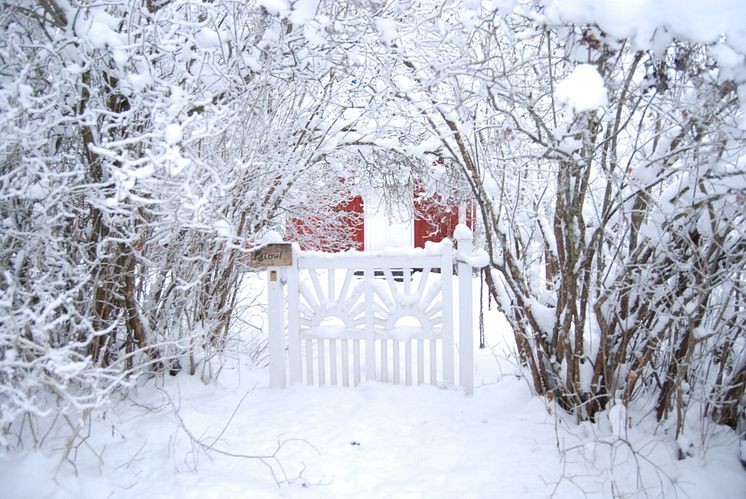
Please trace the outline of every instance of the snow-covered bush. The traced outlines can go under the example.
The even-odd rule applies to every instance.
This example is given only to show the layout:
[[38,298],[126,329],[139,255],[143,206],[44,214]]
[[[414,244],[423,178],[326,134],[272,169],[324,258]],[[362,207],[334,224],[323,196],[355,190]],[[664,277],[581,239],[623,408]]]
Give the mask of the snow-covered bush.
[[396,91],[395,105],[437,138],[448,163],[462,172],[479,202],[492,264],[488,284],[514,329],[518,353],[538,394],[546,394],[585,420],[613,404],[651,403],[659,420],[674,415],[681,431],[688,407],[707,411],[715,420],[735,427],[744,413],[746,362],[743,340],[744,310],[744,182],[746,49],[737,24],[727,22],[728,13],[685,6],[681,24],[668,25],[665,8],[648,4],[646,14],[629,16],[625,6],[580,2],[468,3],[432,15],[414,8],[377,21],[382,46],[393,47],[380,73]]
[[[0,169],[0,418],[4,434],[18,434],[23,418],[55,412],[75,417],[106,402],[108,396],[142,373],[185,370],[210,378],[212,360],[240,330],[232,322],[243,307],[241,289],[247,249],[268,226],[281,225],[298,195],[293,189],[314,164],[337,147],[333,128],[346,107],[335,103],[337,93],[349,90],[337,81],[329,63],[341,55],[328,51],[317,53],[305,46],[319,23],[303,28],[306,17],[281,18],[259,5],[230,2],[152,2],[20,1],[7,2],[0,14],[0,131],[2,135]],[[314,197],[305,206],[313,212]]]
[[682,16],[668,22],[666,3],[641,2],[626,9],[647,8],[645,12],[618,11],[619,2],[500,2],[243,2],[114,2],[12,0],[0,12],[0,413],[4,434],[19,433],[19,418],[57,411],[79,415],[140,374],[178,365],[208,377],[211,358],[228,343],[238,308],[245,250],[264,231],[300,214],[333,227],[346,225],[334,203],[343,179],[377,175],[384,185],[405,186],[412,167],[427,171],[444,201],[467,185],[476,199],[491,263],[488,284],[514,329],[517,350],[537,393],[546,394],[585,420],[614,404],[651,403],[659,420],[675,414],[680,431],[689,408],[700,408],[718,421],[735,427],[743,417],[746,362],[744,339],[744,230],[746,47],[735,17],[724,11],[681,8]]

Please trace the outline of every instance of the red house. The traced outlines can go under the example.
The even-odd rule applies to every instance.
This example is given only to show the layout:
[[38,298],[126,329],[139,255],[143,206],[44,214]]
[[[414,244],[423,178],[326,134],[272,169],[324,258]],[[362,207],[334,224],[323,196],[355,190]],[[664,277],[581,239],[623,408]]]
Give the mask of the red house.
[[330,252],[353,250],[380,250],[389,247],[414,247],[423,248],[428,241],[438,242],[447,237],[452,237],[456,225],[461,221],[472,227],[475,216],[475,207],[470,203],[462,205],[451,199],[444,200],[440,194],[428,195],[422,187],[415,187],[411,200],[401,200],[398,207],[385,206],[379,194],[371,190],[362,195],[346,196],[347,200],[330,207],[323,213],[291,218],[286,228],[286,239],[300,242],[302,249]]

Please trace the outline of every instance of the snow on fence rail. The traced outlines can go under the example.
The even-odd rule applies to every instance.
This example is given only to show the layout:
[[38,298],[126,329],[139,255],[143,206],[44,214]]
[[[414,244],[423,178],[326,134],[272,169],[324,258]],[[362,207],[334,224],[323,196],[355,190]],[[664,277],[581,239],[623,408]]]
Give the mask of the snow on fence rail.
[[[483,266],[482,258],[472,258],[472,232],[465,226],[458,226],[455,232],[459,250],[455,252],[448,238],[437,244],[428,244],[425,249],[403,249],[380,252],[350,252],[334,254],[303,252],[294,246],[291,266],[268,268],[270,385],[283,388],[287,383],[326,384],[350,386],[369,380],[411,385],[427,383],[435,385],[454,386],[458,374],[458,384],[468,393],[473,392],[472,266]],[[458,308],[462,313],[454,314],[453,263],[458,269]],[[454,339],[454,317],[458,318],[459,340]],[[287,284],[287,316],[283,287]]]

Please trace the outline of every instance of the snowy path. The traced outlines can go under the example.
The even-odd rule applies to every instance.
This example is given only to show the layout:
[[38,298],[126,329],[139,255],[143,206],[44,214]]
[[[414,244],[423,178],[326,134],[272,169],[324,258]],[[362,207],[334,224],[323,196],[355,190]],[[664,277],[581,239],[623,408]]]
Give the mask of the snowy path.
[[[296,387],[282,392],[251,386],[264,384],[265,373],[259,371],[228,382],[226,372],[220,386],[204,386],[195,378],[180,376],[167,388],[192,434],[211,445],[248,390],[234,417],[214,447],[237,454],[272,454],[278,439],[287,442],[277,456],[291,482],[278,488],[267,468],[259,461],[198,451],[178,425],[163,392],[153,390],[147,402],[162,409],[154,412],[131,408],[123,415],[99,419],[90,446],[103,454],[101,468],[90,449],[81,446],[78,455],[79,478],[75,478],[69,465],[62,465],[58,487],[50,480],[57,462],[45,456],[33,454],[3,465],[4,497],[102,498],[107,497],[199,498],[254,497],[321,497],[538,498],[550,496],[564,469],[556,445],[558,435],[566,447],[582,443],[584,454],[569,453],[565,476],[582,475],[574,480],[589,497],[612,497],[612,478],[605,470],[612,446],[591,444],[592,438],[583,438],[583,428],[557,427],[540,399],[529,397],[524,382],[509,376],[467,398],[460,393],[427,387],[405,388],[369,384],[357,389]],[[643,451],[661,465],[672,478],[682,479],[689,497],[739,498],[746,489],[746,475],[722,448],[711,449],[711,456],[675,462],[670,448],[663,444],[643,446]],[[636,491],[633,463],[619,454],[613,479],[630,492]],[[581,497],[583,492],[569,480],[564,480],[554,497],[568,498]],[[642,463],[651,498],[660,496],[652,467]],[[674,497],[668,481],[664,478],[666,497]],[[276,474],[282,476],[276,461],[272,463]]]
[[[737,444],[731,432],[719,432],[708,440],[705,450],[684,461],[676,461],[674,447],[649,416],[622,439],[613,438],[609,421],[579,426],[556,421],[541,398],[531,397],[524,380],[519,379],[507,359],[496,360],[488,349],[477,354],[477,390],[473,397],[428,386],[409,388],[370,383],[355,389],[294,387],[285,391],[267,389],[267,370],[250,370],[248,361],[230,362],[215,384],[203,385],[197,376],[166,377],[165,387],[154,386],[153,380],[137,390],[138,407],[125,402],[94,418],[92,435],[77,451],[77,470],[64,462],[53,482],[60,455],[50,451],[65,443],[51,434],[44,453],[25,453],[7,456],[0,468],[3,498],[196,498],[380,498],[542,498],[615,497],[644,497],[642,486],[649,496],[736,499],[746,498],[746,475],[736,458]],[[498,345],[505,330],[497,316],[487,320],[491,343]],[[221,453],[271,455],[279,442],[286,442],[273,461],[228,456]],[[179,418],[194,437],[215,450],[208,451],[193,442],[180,425]],[[627,443],[640,452],[637,456],[629,454]],[[278,487],[271,472],[283,483]]]

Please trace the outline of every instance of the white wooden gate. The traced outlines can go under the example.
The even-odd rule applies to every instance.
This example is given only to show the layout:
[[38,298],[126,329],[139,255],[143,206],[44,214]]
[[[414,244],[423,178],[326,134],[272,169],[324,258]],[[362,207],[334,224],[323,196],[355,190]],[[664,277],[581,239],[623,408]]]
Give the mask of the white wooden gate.
[[[270,386],[283,388],[288,383],[303,382],[310,385],[335,385],[354,386],[367,379],[407,385],[428,383],[443,386],[460,385],[468,393],[473,392],[472,279],[472,232],[465,226],[459,226],[454,234],[457,239],[459,251],[455,252],[449,239],[420,249],[401,249],[378,252],[354,252],[330,254],[293,250],[293,264],[288,267],[270,268],[268,272],[269,316]],[[458,314],[454,314],[453,264],[458,268]],[[458,342],[454,337],[454,317],[458,317]],[[287,286],[287,315],[283,288]]]

